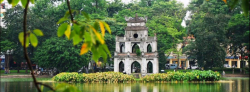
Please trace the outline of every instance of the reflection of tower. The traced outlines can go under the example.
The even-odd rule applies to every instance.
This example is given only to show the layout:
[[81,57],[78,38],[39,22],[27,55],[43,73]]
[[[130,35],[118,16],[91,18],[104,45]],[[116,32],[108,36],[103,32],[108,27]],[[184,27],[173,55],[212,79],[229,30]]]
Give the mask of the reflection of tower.
[[[131,89],[131,85],[127,84],[124,84],[123,87],[123,89],[121,88],[123,91],[122,92],[132,92]],[[121,92],[119,90],[120,90],[118,85],[115,85],[114,88],[114,92]]]
[[156,35],[152,37],[149,37],[148,34],[148,29],[146,26],[147,17],[138,17],[137,14],[136,15],[134,18],[130,17],[125,17],[126,22],[127,20],[127,25],[125,28],[125,33],[124,37],[120,37],[116,36],[116,49],[114,55],[114,70],[115,72],[119,72],[119,66],[120,62],[123,62],[124,64],[124,69],[127,74],[131,74],[131,72],[133,72],[134,67],[137,67],[139,69],[138,72],[143,73],[147,73],[148,67],[149,66],[147,66],[149,62],[152,63],[152,69],[153,73],[158,73],[158,59],[157,44],[157,40]]
[[242,92],[241,89],[241,84],[242,86],[241,82],[242,81],[238,79],[237,82],[237,90],[238,92]]
[[[232,92],[233,84],[233,82],[230,82],[229,85],[229,91],[227,92]],[[232,81],[231,79],[230,81]]]

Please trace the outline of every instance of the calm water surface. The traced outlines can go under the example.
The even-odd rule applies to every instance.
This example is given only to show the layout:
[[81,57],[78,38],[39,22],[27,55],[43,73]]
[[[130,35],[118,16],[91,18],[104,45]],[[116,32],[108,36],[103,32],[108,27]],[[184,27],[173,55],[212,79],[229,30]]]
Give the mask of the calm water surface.
[[[115,84],[95,83],[81,83],[75,84],[81,91],[82,92],[249,92],[249,78],[228,78],[224,80],[228,82],[216,83],[133,83],[129,84],[125,83]],[[33,82],[25,82],[21,81],[23,82],[1,82],[1,92],[38,92],[33,84]],[[47,84],[56,86],[59,83],[47,83]],[[45,89],[43,90],[47,90],[49,89]]]

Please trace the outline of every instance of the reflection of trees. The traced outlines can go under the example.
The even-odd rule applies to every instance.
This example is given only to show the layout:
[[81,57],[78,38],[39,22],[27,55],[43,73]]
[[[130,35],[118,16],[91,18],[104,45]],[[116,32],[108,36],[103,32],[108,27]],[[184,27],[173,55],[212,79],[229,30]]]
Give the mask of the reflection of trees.
[[[162,83],[128,83],[120,84],[112,83],[108,84],[98,83],[79,83],[75,84],[80,90],[82,92],[156,92],[183,92],[248,92],[249,90],[249,79],[230,79],[228,80],[224,80],[227,82],[221,83],[199,83],[195,82],[189,83],[182,82],[174,83],[176,82]],[[32,92],[36,91],[36,89],[33,83],[34,82],[1,82],[1,85],[0,92]],[[60,83],[48,83],[51,85],[55,86]],[[49,90],[46,88],[44,88],[44,91],[46,92]]]

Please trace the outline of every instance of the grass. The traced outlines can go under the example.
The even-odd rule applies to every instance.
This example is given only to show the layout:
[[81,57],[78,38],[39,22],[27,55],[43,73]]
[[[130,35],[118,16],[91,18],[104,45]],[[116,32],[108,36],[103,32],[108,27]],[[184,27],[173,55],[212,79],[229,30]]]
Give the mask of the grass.
[[142,80],[139,78],[135,78],[135,81],[140,82]]
[[3,70],[0,71],[1,73],[0,74],[1,76],[14,75],[31,75],[29,74],[29,70],[28,69],[28,73],[25,73],[26,70],[20,70],[18,74],[17,71],[18,70],[10,70],[10,73],[9,74],[5,74],[5,71]]
[[[1,78],[1,82],[29,82],[34,80],[31,78]],[[36,77],[37,81],[44,82],[48,81],[52,81],[52,78],[37,78]]]
[[8,74],[0,74],[0,76],[1,76],[14,75],[31,75],[28,73],[12,73]]
[[221,77],[220,80],[224,80],[235,79],[250,79],[247,77]]
[[[10,73],[17,73],[17,70],[10,70]],[[19,70],[19,73],[25,73],[26,70]],[[6,72],[3,70],[0,71],[2,75],[3,74]],[[28,72],[30,71],[28,70],[27,70]]]

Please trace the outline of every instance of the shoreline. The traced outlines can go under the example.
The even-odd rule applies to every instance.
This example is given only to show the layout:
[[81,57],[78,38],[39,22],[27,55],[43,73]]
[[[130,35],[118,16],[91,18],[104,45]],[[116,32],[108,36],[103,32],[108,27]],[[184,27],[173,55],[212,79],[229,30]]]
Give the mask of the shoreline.
[[[32,75],[3,75],[5,76],[0,76],[0,78],[32,78]],[[35,75],[36,78],[52,78],[54,76],[44,75]]]
[[[33,76],[29,75],[6,75],[2,76],[1,74],[0,78],[29,78],[30,77],[31,78]],[[247,74],[226,74],[224,75],[220,76],[222,77],[249,77],[249,75]],[[35,77],[40,78],[51,78],[54,76],[44,75],[35,75]]]
[[[223,75],[220,77],[228,78],[233,77],[246,78],[248,77],[249,79],[249,75],[247,74],[225,74],[223,77]],[[6,75],[2,76],[1,74],[0,78],[32,78],[32,76],[30,75]],[[35,75],[36,78],[52,78],[55,76],[43,75]]]

